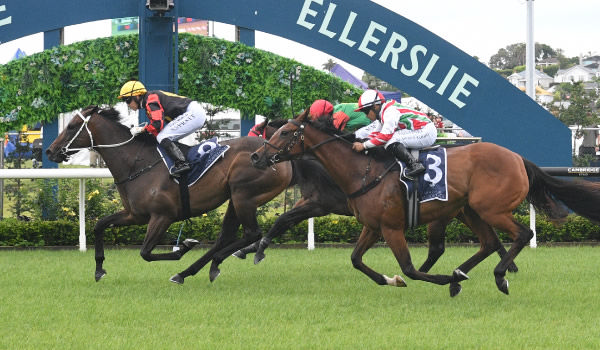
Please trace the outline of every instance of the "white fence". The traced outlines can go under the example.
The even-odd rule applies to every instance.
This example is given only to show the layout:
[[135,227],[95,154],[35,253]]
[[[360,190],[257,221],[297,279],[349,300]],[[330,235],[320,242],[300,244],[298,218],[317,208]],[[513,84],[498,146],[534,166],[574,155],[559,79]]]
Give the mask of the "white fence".
[[[75,178],[79,179],[79,222],[80,226],[79,243],[79,251],[86,251],[85,216],[85,178],[112,178],[110,171],[105,168],[71,168],[69,169],[0,169],[0,179],[32,178]],[[542,167],[543,170],[554,176],[600,176],[600,167]],[[530,247],[535,248],[537,244],[535,224],[535,209],[530,204],[530,228],[535,233],[530,243]],[[309,218],[308,247],[309,250],[314,249],[314,229],[313,218]]]
[[69,169],[0,169],[0,179],[31,178],[41,178],[45,179],[54,178],[75,178],[79,179],[79,225],[80,229],[79,238],[79,251],[86,251],[85,216],[85,183],[84,179],[89,178],[113,178],[109,170],[105,168],[71,168]]

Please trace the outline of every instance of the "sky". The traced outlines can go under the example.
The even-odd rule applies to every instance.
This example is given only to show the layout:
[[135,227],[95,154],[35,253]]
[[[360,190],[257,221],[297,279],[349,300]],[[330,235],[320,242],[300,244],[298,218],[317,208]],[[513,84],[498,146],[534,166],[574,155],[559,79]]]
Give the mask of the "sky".
[[[486,63],[500,49],[512,44],[526,41],[527,9],[527,0],[373,0],[377,3],[424,27],[470,55],[479,57],[481,62]],[[534,2],[534,42],[547,44],[555,49],[562,49],[567,58],[590,53],[600,55],[600,26],[597,21],[600,10],[600,0],[538,0]],[[345,63],[342,57],[337,58],[294,42],[265,33],[256,32],[256,47],[296,60],[319,69],[330,58],[341,64],[359,78],[362,76],[362,70]],[[110,35],[110,21],[98,21],[65,28],[65,44]],[[43,50],[43,37],[40,33],[0,45],[0,64],[7,63],[19,47],[29,55]],[[215,23],[215,36],[229,40],[234,40],[234,26]]]

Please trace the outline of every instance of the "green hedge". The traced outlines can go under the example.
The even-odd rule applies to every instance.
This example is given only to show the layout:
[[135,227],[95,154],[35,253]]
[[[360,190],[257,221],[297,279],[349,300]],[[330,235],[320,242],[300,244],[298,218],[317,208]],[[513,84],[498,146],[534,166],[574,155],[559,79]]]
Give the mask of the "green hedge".
[[[288,117],[292,114],[291,103],[296,113],[307,107],[316,99],[325,98],[335,103],[356,101],[360,95],[360,90],[332,75],[283,57],[235,42],[181,33],[179,37],[179,70],[178,74],[179,93],[199,101],[270,117]],[[120,87],[128,80],[138,78],[138,35],[129,35],[96,39],[53,48],[0,66],[0,132],[20,130],[22,125],[53,121],[60,113],[73,111],[91,104],[115,104]]]
[[[77,220],[43,221],[39,220],[25,222],[14,219],[5,219],[0,222],[0,246],[78,246],[79,225]],[[600,226],[578,216],[570,215],[562,225],[556,226],[546,220],[541,216],[537,216],[536,220],[537,242],[571,242],[600,241]],[[347,217],[328,216],[316,218],[314,223],[315,241],[319,243],[355,243],[363,227],[353,218]],[[222,217],[212,212],[200,218],[193,218],[189,224],[175,223],[170,227],[160,244],[170,245],[176,242],[180,229],[182,229],[182,238],[194,238],[206,243],[214,242],[220,230]],[[146,225],[106,229],[104,242],[108,245],[140,245],[143,241]],[[446,243],[461,243],[478,242],[477,237],[465,226],[454,219],[447,228]],[[275,239],[275,243],[291,243],[306,242],[307,220],[285,232],[283,236]],[[427,243],[426,226],[421,226],[405,235],[410,243]],[[273,224],[277,217],[264,218],[260,217],[258,222],[265,234]],[[88,244],[93,244],[94,240],[93,228],[94,222],[88,222],[86,235]],[[517,220],[529,227],[529,215],[516,215]],[[510,242],[509,236],[499,231],[501,241]]]

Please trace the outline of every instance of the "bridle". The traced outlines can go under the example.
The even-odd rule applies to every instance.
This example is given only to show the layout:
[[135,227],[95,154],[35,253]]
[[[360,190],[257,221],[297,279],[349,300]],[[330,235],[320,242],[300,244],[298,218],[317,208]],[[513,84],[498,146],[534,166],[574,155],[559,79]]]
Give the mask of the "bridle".
[[352,143],[341,136],[335,134],[331,137],[321,142],[306,149],[304,142],[304,133],[306,126],[311,123],[306,121],[299,122],[291,118],[288,122],[298,127],[294,132],[289,141],[283,147],[278,147],[272,144],[267,140],[264,141],[264,151],[266,155],[267,146],[278,151],[268,159],[271,165],[286,160],[285,158],[295,145],[300,142],[302,150],[298,158],[302,158],[307,151],[310,152],[323,145],[332,141],[340,140],[352,145]]
[[[88,127],[89,121],[94,114],[92,112],[88,117],[84,116],[78,111],[75,115],[81,118],[83,122],[80,127],[75,134],[66,145],[61,148],[60,152],[68,158],[68,152],[76,152],[87,149],[90,150],[101,148],[112,148],[119,147],[128,143],[132,141],[135,136],[133,136],[129,139],[120,143],[103,145],[94,145],[94,141],[93,136],[91,132]],[[75,141],[84,128],[88,134],[90,141],[90,146],[88,147],[70,148],[71,144]]]
[[[266,139],[264,142],[265,150],[264,148],[265,155],[267,146],[271,147],[277,150],[277,153],[268,158],[268,162],[272,165],[278,162],[286,160],[283,156],[286,156],[297,143],[300,142],[302,147],[302,151],[299,157],[303,157],[306,151],[311,151],[329,142],[339,140],[352,145],[352,142],[339,135],[335,134],[319,143],[314,145],[307,149],[304,147],[304,133],[306,125],[311,123],[310,122],[304,121],[300,123],[292,119],[287,121],[298,127],[294,132],[287,144],[280,148],[270,143]],[[371,159],[370,157],[362,180],[362,184],[360,188],[354,192],[347,195],[348,198],[355,198],[361,196],[377,186],[392,169],[398,165],[395,161],[388,164],[380,175],[374,178],[371,182],[367,183],[367,177],[371,169]]]

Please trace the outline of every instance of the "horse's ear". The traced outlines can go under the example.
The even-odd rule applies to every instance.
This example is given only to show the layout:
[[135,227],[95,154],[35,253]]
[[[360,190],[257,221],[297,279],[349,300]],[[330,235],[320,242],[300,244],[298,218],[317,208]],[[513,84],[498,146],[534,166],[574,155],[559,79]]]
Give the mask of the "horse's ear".
[[307,119],[309,114],[309,108],[308,108],[296,118],[297,120],[303,122],[309,120]]
[[84,115],[90,115],[98,111],[99,108],[98,105],[90,105],[83,109],[81,113]]

